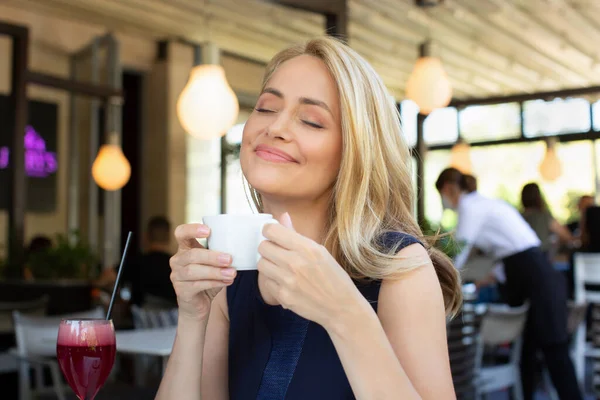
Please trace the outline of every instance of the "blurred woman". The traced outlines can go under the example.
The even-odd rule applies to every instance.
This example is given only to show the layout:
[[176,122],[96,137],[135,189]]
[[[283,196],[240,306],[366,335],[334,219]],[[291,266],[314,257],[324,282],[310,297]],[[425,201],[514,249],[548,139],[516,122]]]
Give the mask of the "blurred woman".
[[456,267],[460,268],[464,265],[473,249],[478,248],[495,260],[501,262],[500,269],[495,271],[495,278],[505,282],[506,302],[512,306],[518,306],[528,301],[530,306],[524,334],[521,363],[521,375],[525,400],[532,400],[535,390],[537,357],[538,349],[542,353],[554,385],[561,399],[575,400],[582,399],[569,351],[567,328],[567,297],[566,284],[563,278],[552,266],[540,249],[541,242],[535,233],[515,208],[503,201],[488,198],[481,195],[476,191],[469,193],[468,184],[463,174],[455,168],[448,168],[441,173],[436,183],[444,207],[456,210],[458,214],[458,224],[456,230],[456,238],[464,247],[455,260]]
[[553,252],[552,251],[552,234],[557,235],[562,242],[567,244],[573,242],[573,237],[567,228],[556,221],[548,208],[537,183],[528,183],[523,187],[521,195],[521,201],[523,209],[522,215],[525,220],[531,227],[537,235],[541,242],[540,248],[549,259],[552,259]]

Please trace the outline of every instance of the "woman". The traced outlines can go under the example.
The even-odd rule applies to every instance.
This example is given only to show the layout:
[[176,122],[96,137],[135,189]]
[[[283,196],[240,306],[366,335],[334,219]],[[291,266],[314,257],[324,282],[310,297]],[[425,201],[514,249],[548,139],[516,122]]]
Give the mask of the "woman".
[[468,193],[468,186],[463,174],[455,168],[448,168],[441,173],[436,184],[444,205],[457,211],[458,215],[458,224],[456,230],[456,238],[464,247],[455,260],[456,267],[460,268],[464,265],[473,249],[478,248],[500,263],[501,268],[494,271],[493,277],[505,282],[505,290],[506,302],[512,306],[522,305],[526,300],[531,304],[525,329],[521,362],[521,375],[525,400],[532,400],[534,394],[537,353],[539,349],[543,355],[554,385],[561,399],[577,400],[582,398],[576,379],[573,365],[569,355],[567,327],[567,299],[566,284],[561,276],[551,265],[540,249],[540,240],[516,209],[503,201],[486,198],[477,192]]
[[426,244],[411,212],[413,199],[409,150],[402,136],[397,111],[383,83],[371,66],[352,49],[332,38],[318,38],[278,53],[267,67],[262,92],[244,130],[240,156],[242,168],[258,210],[275,215],[282,223],[265,226],[257,272],[241,272],[237,277],[229,256],[202,249],[196,239],[210,235],[207,227],[197,224],[182,225],[175,230],[180,249],[171,261],[173,281],[180,305],[177,338],[157,398],[162,399],[327,399],[454,399],[445,328],[446,314],[457,312],[461,298],[459,278],[449,259]]
[[521,201],[523,209],[522,215],[527,223],[528,223],[537,235],[541,242],[541,250],[551,259],[552,244],[551,239],[552,234],[557,235],[562,242],[567,244],[572,242],[573,238],[568,229],[556,221],[550,212],[544,200],[539,187],[537,183],[528,183],[523,187],[521,195]]

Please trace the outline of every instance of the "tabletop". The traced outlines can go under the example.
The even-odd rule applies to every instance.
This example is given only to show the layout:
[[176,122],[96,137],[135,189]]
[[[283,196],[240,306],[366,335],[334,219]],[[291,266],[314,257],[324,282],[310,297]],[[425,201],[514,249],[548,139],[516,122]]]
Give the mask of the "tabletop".
[[[116,331],[116,343],[117,351],[123,353],[136,354],[140,354],[165,357],[170,355],[175,337],[176,331],[176,327],[168,327],[166,328],[140,329]],[[31,351],[36,355],[47,356],[56,356],[56,346],[58,327],[53,334],[49,334],[44,336]]]

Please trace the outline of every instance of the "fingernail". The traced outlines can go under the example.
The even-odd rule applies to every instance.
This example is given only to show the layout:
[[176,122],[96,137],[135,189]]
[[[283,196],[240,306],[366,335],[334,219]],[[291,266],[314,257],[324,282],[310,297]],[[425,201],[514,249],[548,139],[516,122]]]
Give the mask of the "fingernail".
[[222,275],[227,278],[232,278],[235,276],[236,272],[236,270],[232,268],[226,268],[228,269],[223,269],[221,272]]
[[210,228],[207,228],[209,227],[203,225],[198,228],[198,234],[203,235],[208,235],[210,232]]
[[227,254],[222,254],[217,257],[218,262],[222,265],[226,266],[230,264],[231,262],[231,256]]

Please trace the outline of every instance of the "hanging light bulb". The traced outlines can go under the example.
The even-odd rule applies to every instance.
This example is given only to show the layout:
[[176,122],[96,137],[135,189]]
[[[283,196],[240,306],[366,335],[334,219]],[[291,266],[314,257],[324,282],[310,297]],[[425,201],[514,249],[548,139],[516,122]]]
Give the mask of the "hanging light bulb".
[[436,109],[446,107],[450,102],[452,98],[452,88],[451,84],[439,58],[431,56],[431,42],[426,42],[420,46],[420,55],[407,82],[406,89],[406,94],[409,99],[413,101],[419,106],[421,114],[427,115]]
[[110,136],[107,144],[102,145],[92,166],[92,175],[98,186],[107,191],[115,191],[120,189],[130,180],[131,170],[130,164],[124,155],[121,148],[118,143],[118,137],[114,134]]
[[239,111],[239,106],[237,97],[228,83],[222,66],[218,65],[218,49],[212,44],[207,44],[209,54],[213,54],[213,59],[208,63],[200,65],[199,49],[196,49],[195,66],[191,71],[189,80],[180,95],[177,104],[177,114],[180,122],[186,132],[195,137],[206,140],[221,137],[236,123]]
[[459,139],[456,144],[452,147],[451,152],[451,157],[450,166],[455,168],[464,174],[472,174],[472,163],[470,153],[470,147],[468,143],[461,139]]
[[560,177],[562,173],[562,168],[560,160],[556,154],[555,143],[555,139],[548,139],[546,142],[546,151],[543,159],[539,166],[539,171],[543,179],[550,182],[554,181]]

